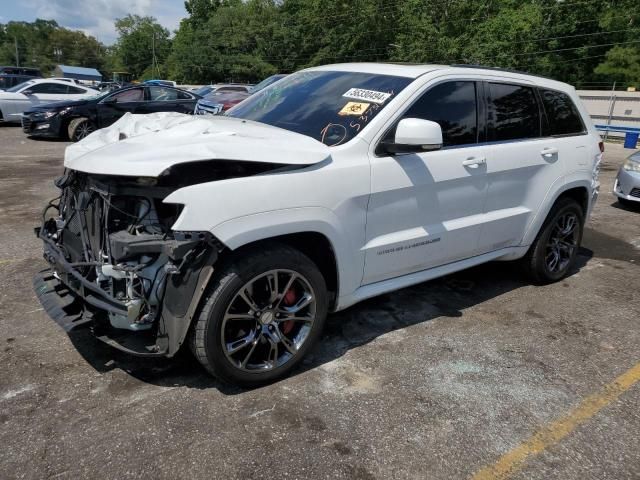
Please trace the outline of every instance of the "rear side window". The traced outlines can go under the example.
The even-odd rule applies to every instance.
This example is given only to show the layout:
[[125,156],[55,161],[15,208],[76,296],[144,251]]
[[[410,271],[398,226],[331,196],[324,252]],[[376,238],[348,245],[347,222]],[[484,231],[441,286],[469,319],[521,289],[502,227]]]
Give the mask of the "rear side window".
[[67,85],[63,84],[53,83],[40,83],[31,87],[30,89],[32,93],[47,94],[67,94]]
[[581,117],[575,105],[569,96],[564,93],[556,91],[543,89],[539,89],[540,94],[546,115],[548,124],[548,131],[544,134],[553,135],[563,135],[582,134],[585,130]]
[[115,93],[107,98],[112,99],[116,99],[117,103],[140,102],[144,100],[144,92],[143,88],[134,88]]
[[178,91],[172,89],[158,86],[149,86],[150,101],[175,101],[177,98],[176,92]]
[[441,126],[443,134],[443,146],[453,146],[478,143],[478,123],[476,89],[475,81],[456,81],[439,84],[429,90],[415,103],[408,109],[403,118],[417,118],[429,120],[436,122]]
[[533,88],[518,85],[495,83],[488,83],[488,92],[489,141],[504,141],[540,137],[540,113]]
[[84,89],[72,86],[68,86],[68,93],[71,94],[82,94],[86,93],[86,89],[85,91]]

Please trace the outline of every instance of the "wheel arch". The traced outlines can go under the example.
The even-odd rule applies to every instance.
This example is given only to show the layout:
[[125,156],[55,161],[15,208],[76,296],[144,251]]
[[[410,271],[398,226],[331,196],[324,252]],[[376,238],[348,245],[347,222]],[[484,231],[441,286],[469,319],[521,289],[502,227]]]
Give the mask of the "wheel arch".
[[555,204],[562,198],[571,198],[577,201],[582,208],[585,220],[589,211],[590,190],[591,184],[585,180],[578,180],[564,185],[553,194],[545,204],[545,207],[540,211],[523,237],[522,245],[530,245],[535,239]]
[[299,251],[308,257],[315,264],[325,280],[330,299],[330,311],[335,307],[338,295],[339,287],[339,280],[338,265],[334,248],[329,238],[324,234],[317,231],[302,231],[261,238],[245,244],[233,250],[221,254],[222,261],[226,255],[242,255],[243,251],[250,249],[275,243],[285,244]]
[[572,198],[582,207],[583,213],[586,216],[589,206],[589,192],[587,186],[574,186],[576,187],[569,188],[561,192],[554,201],[554,205],[562,198]]
[[343,230],[334,213],[322,207],[305,207],[274,211],[240,217],[225,222],[211,229],[213,235],[234,254],[247,247],[270,242],[280,242],[294,247],[309,257],[318,267],[323,276],[332,295],[331,309],[335,308],[335,301],[342,292],[357,289],[361,280],[364,257],[354,258],[353,252],[358,250],[350,247],[348,238]]
[[[186,281],[180,280],[175,287],[174,297],[187,295],[190,299],[179,313],[171,313],[171,309],[163,308],[163,324],[169,331],[167,337],[169,357],[175,355],[185,341],[189,330],[197,313],[202,309],[205,298],[203,294],[211,281],[215,270],[220,267],[224,268],[225,263],[233,261],[244,252],[275,243],[285,244],[297,249],[310,258],[317,266],[324,278],[329,292],[329,311],[333,310],[337,305],[338,292],[340,287],[338,267],[338,262],[333,245],[327,236],[317,231],[299,231],[280,235],[268,236],[238,245],[233,241],[234,249],[228,248],[220,250],[210,249],[208,254],[203,259],[203,265],[194,270],[193,275],[187,276]],[[167,291],[172,289],[167,285]],[[225,247],[229,246],[223,243]]]

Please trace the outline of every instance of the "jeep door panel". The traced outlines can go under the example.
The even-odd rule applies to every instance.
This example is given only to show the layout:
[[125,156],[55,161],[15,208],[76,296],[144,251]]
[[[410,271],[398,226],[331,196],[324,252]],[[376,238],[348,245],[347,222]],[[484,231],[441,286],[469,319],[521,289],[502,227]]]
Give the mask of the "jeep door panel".
[[488,190],[485,209],[486,217],[479,240],[479,249],[482,253],[520,244],[527,229],[542,206],[551,188],[558,188],[565,172],[564,165],[567,155],[575,155],[571,140],[556,138],[546,135],[544,113],[536,88],[532,85],[496,82],[486,82],[487,97],[489,155],[487,165]]
[[[479,115],[480,108],[476,81],[447,81],[431,87],[403,114],[401,118],[422,118],[438,122],[443,130],[444,148],[438,151],[390,156],[386,155],[371,158],[372,189],[367,218],[365,270],[363,285],[434,267],[472,256],[476,253],[487,183],[484,163],[488,148],[478,143],[482,130]],[[391,136],[395,133],[393,127],[387,135]]]

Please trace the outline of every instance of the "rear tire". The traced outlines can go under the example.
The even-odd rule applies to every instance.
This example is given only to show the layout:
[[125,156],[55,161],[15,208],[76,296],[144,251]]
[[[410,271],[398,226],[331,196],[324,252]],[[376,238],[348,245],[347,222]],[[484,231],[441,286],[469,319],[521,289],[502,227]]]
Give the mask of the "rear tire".
[[574,199],[565,197],[558,200],[551,210],[532,245],[522,261],[524,268],[528,275],[535,284],[547,284],[559,281],[567,276],[574,264],[582,239],[584,223],[584,213],[579,203]]
[[192,327],[190,341],[192,352],[209,373],[223,381],[244,386],[253,386],[267,383],[284,376],[298,364],[321,335],[328,309],[328,298],[325,280],[314,262],[299,251],[288,246],[274,243],[266,247],[249,249],[229,259],[212,280],[201,311]]
[[87,118],[82,117],[74,119],[69,123],[68,130],[68,135],[70,140],[74,142],[78,142],[87,136],[91,133],[96,130],[95,125]]

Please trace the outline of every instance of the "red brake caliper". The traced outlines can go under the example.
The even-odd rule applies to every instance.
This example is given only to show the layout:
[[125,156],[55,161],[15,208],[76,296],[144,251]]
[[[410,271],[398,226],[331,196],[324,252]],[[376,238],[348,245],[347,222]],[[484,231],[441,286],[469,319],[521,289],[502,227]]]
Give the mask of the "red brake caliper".
[[[296,302],[296,294],[293,288],[291,288],[284,294],[283,301],[284,306],[293,306]],[[290,320],[282,323],[282,327],[281,329],[282,333],[286,335],[286,334],[290,333],[294,325],[294,321]]]

